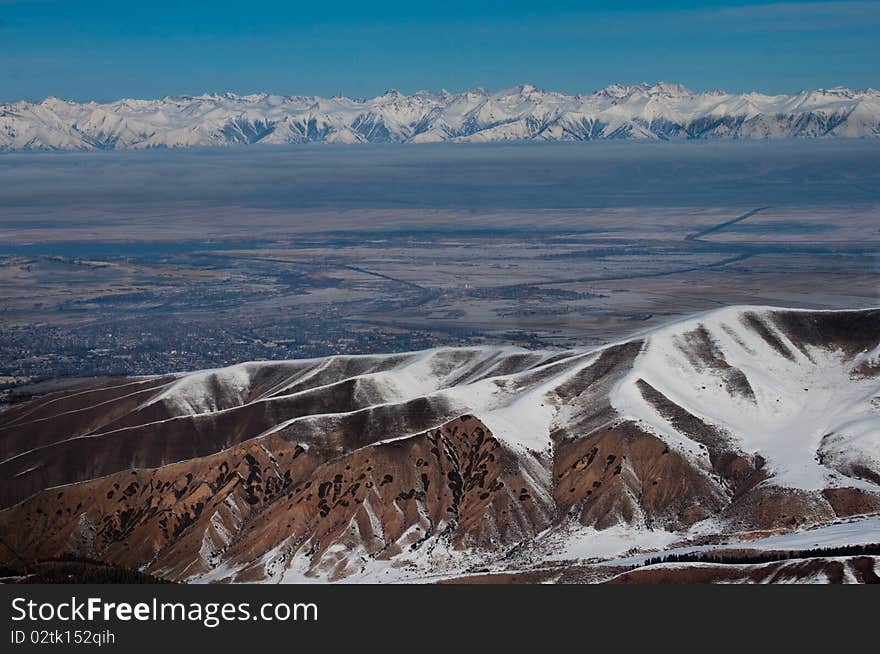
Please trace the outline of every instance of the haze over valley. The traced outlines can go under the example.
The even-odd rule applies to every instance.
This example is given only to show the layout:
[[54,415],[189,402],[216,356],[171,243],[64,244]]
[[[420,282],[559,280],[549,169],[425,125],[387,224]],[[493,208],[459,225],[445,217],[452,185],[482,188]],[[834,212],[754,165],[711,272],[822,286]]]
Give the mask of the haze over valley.
[[109,153],[96,155],[7,155],[0,158],[0,285],[0,373],[7,389],[58,377],[112,374],[156,374],[226,365],[241,361],[411,350],[439,345],[514,344],[529,347],[569,347],[603,343],[676,317],[729,304],[765,304],[813,308],[850,308],[878,305],[878,150],[869,144],[804,143],[593,145],[355,147],[341,150],[298,146],[254,152]]

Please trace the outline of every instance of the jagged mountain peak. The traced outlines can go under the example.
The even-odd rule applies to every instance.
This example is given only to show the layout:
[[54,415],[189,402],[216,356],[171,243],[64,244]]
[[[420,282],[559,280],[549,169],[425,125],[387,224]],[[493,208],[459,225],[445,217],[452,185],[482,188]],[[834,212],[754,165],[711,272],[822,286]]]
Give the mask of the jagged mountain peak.
[[688,97],[694,95],[692,91],[683,85],[675,83],[665,82],[661,81],[653,84],[647,82],[643,82],[631,85],[613,84],[606,86],[595,94],[597,95],[619,99],[637,95],[643,95],[655,97]]
[[692,91],[683,85],[675,83],[663,82],[659,82],[648,87],[647,92],[651,95],[660,95],[670,97],[681,97],[693,95]]
[[525,83],[521,83],[497,93],[502,96],[511,95],[523,95],[527,96],[533,94],[540,94],[545,92],[532,84]]
[[[329,98],[259,94],[215,93],[148,100],[125,99],[110,103],[79,103],[49,97],[38,103],[21,102],[0,104],[0,150],[35,149],[109,149],[295,143],[306,141],[382,142],[640,139],[875,137],[880,135],[880,102],[875,90],[856,91],[838,87],[789,95],[695,93],[680,84],[661,82],[626,85],[612,84],[590,95],[567,95],[524,84],[493,93],[480,88],[458,93],[422,91],[408,95],[392,89],[372,98],[352,99],[339,95]],[[118,128],[111,134],[89,117],[98,112],[111,118]],[[308,127],[314,113],[321,113],[321,130]],[[480,119],[473,119],[475,110],[482,112]]]

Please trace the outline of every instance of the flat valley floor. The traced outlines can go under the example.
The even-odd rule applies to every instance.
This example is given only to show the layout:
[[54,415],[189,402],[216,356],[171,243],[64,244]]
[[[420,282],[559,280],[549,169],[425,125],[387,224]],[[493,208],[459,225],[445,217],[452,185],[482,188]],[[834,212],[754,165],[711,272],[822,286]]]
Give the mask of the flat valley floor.
[[542,146],[394,146],[269,148],[257,151],[4,155],[0,160],[0,387],[6,395],[31,392],[29,384],[60,377],[148,374],[213,367],[242,361],[413,350],[442,345],[513,344],[529,347],[570,347],[605,343],[681,316],[734,303],[812,308],[854,308],[880,305],[880,150],[874,143],[837,144],[589,144]]

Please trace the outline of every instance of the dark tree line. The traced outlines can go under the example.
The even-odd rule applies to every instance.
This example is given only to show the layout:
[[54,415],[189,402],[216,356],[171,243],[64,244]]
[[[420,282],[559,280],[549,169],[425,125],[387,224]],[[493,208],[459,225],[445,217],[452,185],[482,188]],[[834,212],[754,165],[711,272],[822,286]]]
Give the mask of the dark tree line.
[[786,560],[822,557],[880,555],[880,543],[862,545],[852,545],[792,551],[772,551],[743,553],[719,551],[696,551],[677,554],[670,554],[653,557],[644,561],[642,566],[648,566],[663,563],[704,563],[727,564],[758,564]]
[[110,584],[141,584],[172,583],[155,576],[142,572],[108,564],[97,560],[70,554],[65,554],[58,557],[43,560],[29,564],[26,568],[7,565],[0,567],[0,578],[7,577],[7,581],[15,581],[19,583],[59,584],[71,583]]

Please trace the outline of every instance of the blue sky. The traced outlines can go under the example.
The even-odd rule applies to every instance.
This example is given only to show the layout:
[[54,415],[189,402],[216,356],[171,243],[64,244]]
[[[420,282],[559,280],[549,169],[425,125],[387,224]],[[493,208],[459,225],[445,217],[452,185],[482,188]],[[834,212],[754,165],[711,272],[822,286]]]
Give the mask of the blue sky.
[[435,3],[328,0],[321,2],[229,2],[54,0],[0,0],[0,100],[37,99],[52,95],[80,101],[221,91],[370,96],[392,87],[408,93],[420,89],[504,88],[522,82],[565,92],[589,92],[613,82],[676,81],[698,90],[718,88],[734,91],[794,92],[803,88],[880,86],[880,0],[829,2],[777,2],[766,4],[685,0],[666,2],[572,2],[568,0],[490,2],[450,0]]

